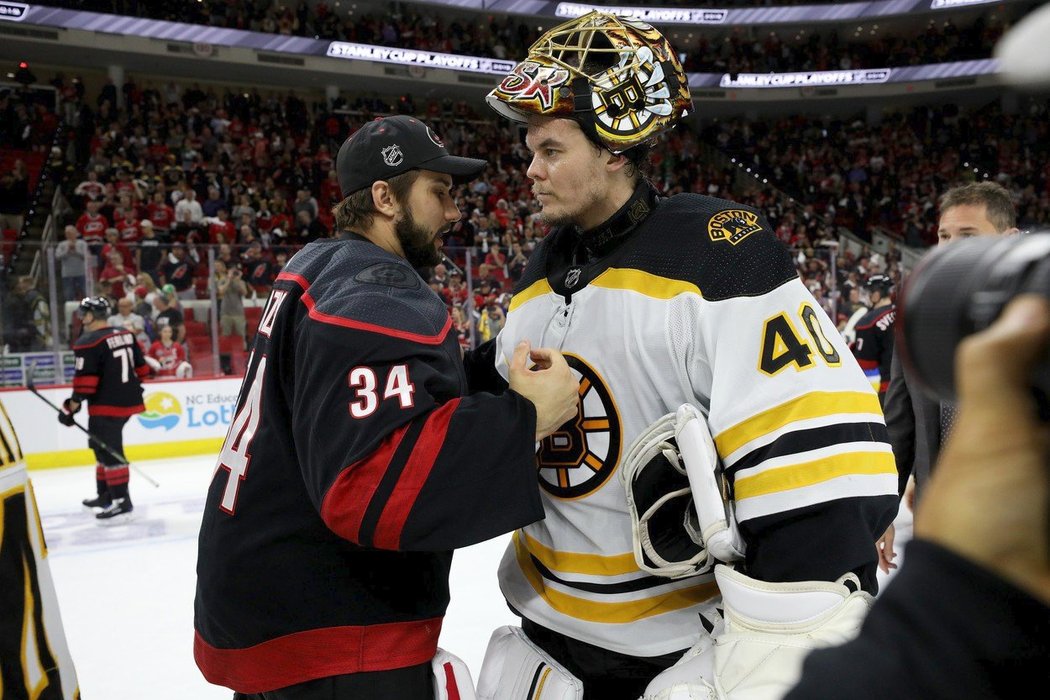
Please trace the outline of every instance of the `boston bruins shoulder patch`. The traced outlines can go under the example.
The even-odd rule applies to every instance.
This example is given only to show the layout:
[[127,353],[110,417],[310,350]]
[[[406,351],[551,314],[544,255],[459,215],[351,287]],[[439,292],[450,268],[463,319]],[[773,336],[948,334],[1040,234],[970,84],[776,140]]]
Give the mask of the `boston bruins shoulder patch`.
[[748,236],[762,228],[757,215],[749,211],[738,209],[730,209],[719,212],[712,217],[708,224],[708,232],[712,241],[726,241],[735,246]]

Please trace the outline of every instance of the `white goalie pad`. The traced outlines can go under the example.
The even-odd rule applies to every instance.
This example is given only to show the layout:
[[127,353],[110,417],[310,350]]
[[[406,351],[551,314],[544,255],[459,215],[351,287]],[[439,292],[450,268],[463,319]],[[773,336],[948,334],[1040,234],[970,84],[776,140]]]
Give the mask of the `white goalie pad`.
[[583,686],[581,681],[527,638],[522,629],[512,626],[504,626],[494,631],[488,645],[479,678],[477,693],[478,700],[583,700]]
[[755,580],[720,564],[714,571],[724,602],[725,628],[707,648],[688,652],[678,664],[657,676],[646,689],[643,700],[779,700],[799,681],[803,660],[814,649],[842,644],[855,637],[874,600],[872,596],[862,591],[855,575],[847,574],[835,582],[809,581],[785,583],[769,583]]
[[438,647],[436,654],[432,660],[432,669],[434,676],[434,700],[476,700],[474,685],[468,668],[464,662],[456,656]]
[[665,415],[640,434],[628,451],[621,474],[632,522],[635,557],[640,568],[653,574],[671,578],[689,576],[720,561],[733,562],[743,558],[744,546],[736,527],[732,504],[723,498],[720,482],[720,467],[716,449],[705,418],[697,407],[685,403],[674,413]]

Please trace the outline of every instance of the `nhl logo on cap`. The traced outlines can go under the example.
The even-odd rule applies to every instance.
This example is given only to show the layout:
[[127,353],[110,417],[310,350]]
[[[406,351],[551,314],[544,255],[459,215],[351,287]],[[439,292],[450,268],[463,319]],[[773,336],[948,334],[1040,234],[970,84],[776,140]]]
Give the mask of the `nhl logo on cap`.
[[381,153],[385,164],[392,167],[396,167],[402,163],[404,159],[404,155],[399,145],[393,144],[394,145],[387,146],[381,149]]

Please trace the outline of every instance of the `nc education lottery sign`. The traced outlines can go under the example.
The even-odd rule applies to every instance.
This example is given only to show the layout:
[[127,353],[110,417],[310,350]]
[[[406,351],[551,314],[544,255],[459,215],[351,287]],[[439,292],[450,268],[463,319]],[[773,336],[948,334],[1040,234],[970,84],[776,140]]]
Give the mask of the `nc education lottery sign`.
[[[131,460],[169,457],[193,454],[217,453],[232,420],[241,378],[146,382],[143,386],[146,411],[129,419],[124,430],[125,453]],[[30,468],[92,464],[95,460],[87,447],[87,436],[80,430],[60,425],[54,410],[27,390],[4,390],[1,395],[22,442],[22,448]],[[70,395],[70,387],[39,389],[56,406]],[[86,409],[76,415],[78,422],[87,427]]]

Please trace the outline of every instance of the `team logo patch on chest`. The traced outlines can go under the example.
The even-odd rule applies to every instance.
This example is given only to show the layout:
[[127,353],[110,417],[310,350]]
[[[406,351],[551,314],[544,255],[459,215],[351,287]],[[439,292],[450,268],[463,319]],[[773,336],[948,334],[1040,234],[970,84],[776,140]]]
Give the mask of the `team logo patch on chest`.
[[735,246],[754,232],[761,230],[761,225],[756,214],[745,210],[732,209],[723,211],[716,214],[710,219],[708,226],[708,232],[712,241],[727,241]]
[[619,460],[622,434],[619,415],[607,386],[598,373],[576,356],[566,353],[565,358],[569,366],[580,379],[578,415],[541,442],[536,455],[541,487],[554,497],[568,499],[583,497],[599,489],[612,474]]

